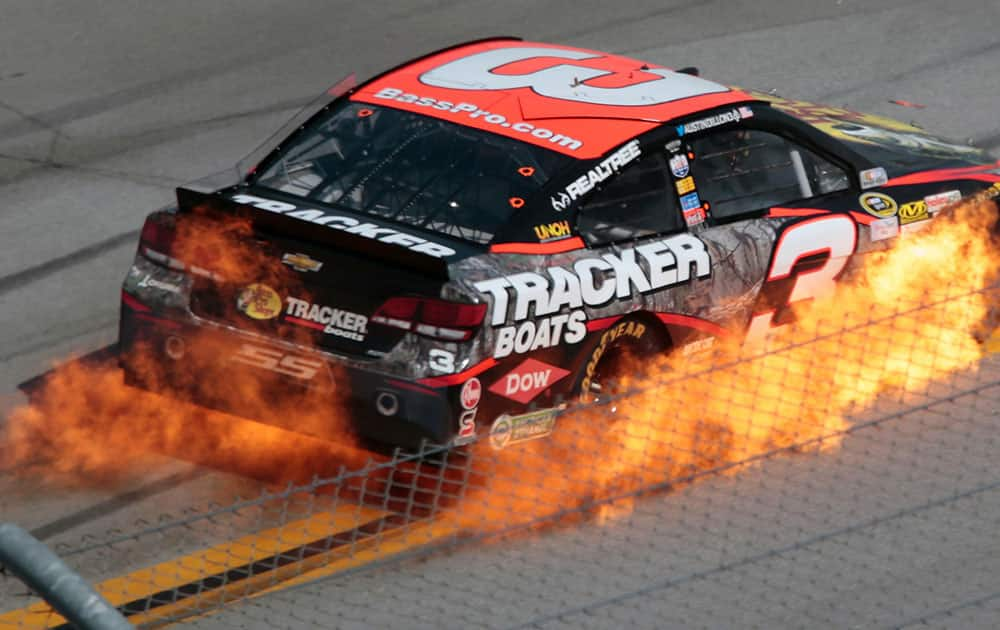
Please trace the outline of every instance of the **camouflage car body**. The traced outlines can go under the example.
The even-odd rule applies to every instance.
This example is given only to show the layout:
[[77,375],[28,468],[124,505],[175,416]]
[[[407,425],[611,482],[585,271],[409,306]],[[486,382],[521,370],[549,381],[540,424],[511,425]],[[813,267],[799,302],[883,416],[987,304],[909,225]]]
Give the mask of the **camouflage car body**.
[[[179,189],[177,206],[152,214],[146,224],[167,226],[196,206],[220,216],[239,215],[251,219],[264,251],[302,275],[305,287],[264,287],[278,298],[278,311],[259,316],[246,310],[247,286],[225,287],[210,272],[174,259],[145,236],[124,284],[120,341],[123,364],[132,383],[167,391],[169,387],[144,381],[129,356],[144,343],[168,366],[185,369],[185,338],[206,332],[230,341],[234,356],[217,357],[232,368],[263,371],[287,387],[337,390],[349,403],[358,434],[382,444],[415,448],[421,440],[460,445],[488,436],[496,448],[550,433],[560,404],[595,386],[595,373],[610,346],[660,351],[705,349],[716,337],[764,335],[781,324],[786,305],[829,289],[856,254],[889,246],[902,233],[926,225],[941,208],[999,183],[996,161],[976,149],[940,140],[904,123],[729,88],[650,64],[596,52],[493,38],[424,56],[346,91],[235,184],[209,190]],[[504,137],[566,157],[522,196],[501,196],[509,214],[489,238],[465,238],[460,230],[438,229],[296,194],[303,184],[286,173],[279,187],[265,177],[316,121],[341,107],[360,120],[391,110],[435,118],[451,126]],[[777,173],[782,193],[753,186]],[[308,327],[311,341],[281,331]],[[530,179],[537,167],[525,164],[517,170]],[[734,186],[751,193],[728,200]],[[295,419],[264,419],[295,428]],[[720,138],[735,146],[708,148]]]

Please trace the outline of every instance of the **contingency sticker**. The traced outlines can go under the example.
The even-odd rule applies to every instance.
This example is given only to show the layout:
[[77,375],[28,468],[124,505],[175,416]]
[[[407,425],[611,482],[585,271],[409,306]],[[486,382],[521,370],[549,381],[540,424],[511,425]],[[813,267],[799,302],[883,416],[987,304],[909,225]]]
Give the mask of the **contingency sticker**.
[[897,217],[888,217],[875,220],[870,224],[870,238],[872,242],[886,240],[898,236],[899,232],[899,225]]
[[670,169],[675,178],[681,179],[687,177],[690,172],[690,166],[687,156],[683,154],[679,154],[672,156],[669,162]]
[[499,451],[509,445],[545,437],[553,432],[558,409],[547,409],[516,416],[502,415],[495,420],[490,430],[489,441],[492,448]]
[[878,167],[860,171],[860,181],[862,189],[868,189],[882,186],[888,183],[888,176],[884,167]]
[[689,176],[675,182],[675,184],[678,194],[685,195],[694,191],[695,187],[693,177]]
[[899,220],[901,225],[907,225],[913,223],[930,219],[931,217],[928,210],[928,206],[925,201],[920,200],[904,204],[899,209]]
[[962,198],[962,193],[958,190],[952,190],[941,193],[927,196],[924,200],[930,213],[936,213],[951,205],[958,203]]
[[572,236],[572,232],[570,224],[568,220],[561,220],[543,224],[537,225],[533,227],[536,236],[540,242],[549,242],[568,238]]
[[686,223],[689,227],[697,225],[705,221],[706,217],[705,211],[699,196],[696,191],[680,197],[680,201],[683,215]]
[[862,208],[872,215],[881,218],[895,216],[898,210],[897,202],[886,194],[874,193],[865,193],[860,196],[859,201]]

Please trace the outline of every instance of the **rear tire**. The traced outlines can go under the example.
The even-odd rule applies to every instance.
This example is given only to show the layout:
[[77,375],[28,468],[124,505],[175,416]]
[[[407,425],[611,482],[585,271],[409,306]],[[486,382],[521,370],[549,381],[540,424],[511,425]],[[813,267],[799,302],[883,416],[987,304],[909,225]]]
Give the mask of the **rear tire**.
[[581,401],[599,404],[620,391],[620,378],[627,370],[634,369],[642,359],[666,351],[670,344],[665,333],[660,326],[637,317],[626,317],[605,330],[583,364],[575,389]]

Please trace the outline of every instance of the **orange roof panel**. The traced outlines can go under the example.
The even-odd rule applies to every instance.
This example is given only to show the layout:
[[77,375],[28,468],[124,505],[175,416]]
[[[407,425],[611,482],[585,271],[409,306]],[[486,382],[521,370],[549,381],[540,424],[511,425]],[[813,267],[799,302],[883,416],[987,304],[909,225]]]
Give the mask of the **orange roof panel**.
[[677,73],[665,67],[621,56],[563,46],[514,40],[490,40],[457,47],[425,57],[381,76],[361,88],[351,99],[402,109],[529,142],[579,158],[595,158],[666,121],[720,106],[753,100],[750,95],[692,75]]

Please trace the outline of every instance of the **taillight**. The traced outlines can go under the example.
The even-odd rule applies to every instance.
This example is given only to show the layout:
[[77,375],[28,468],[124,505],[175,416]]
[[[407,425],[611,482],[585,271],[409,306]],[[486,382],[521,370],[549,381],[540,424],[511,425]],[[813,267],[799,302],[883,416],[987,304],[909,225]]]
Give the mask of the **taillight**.
[[163,265],[181,269],[183,265],[171,257],[175,235],[174,220],[154,214],[147,217],[140,234],[139,252],[148,259]]
[[438,339],[449,341],[464,341],[470,339],[485,318],[487,305],[445,301],[438,299],[414,297],[394,297],[383,303],[371,318],[372,322],[393,327]]

